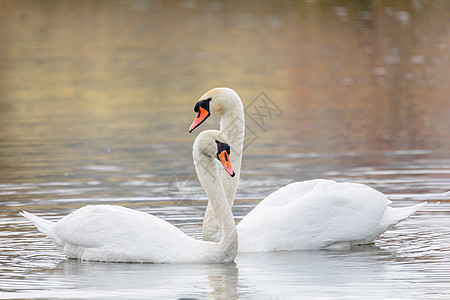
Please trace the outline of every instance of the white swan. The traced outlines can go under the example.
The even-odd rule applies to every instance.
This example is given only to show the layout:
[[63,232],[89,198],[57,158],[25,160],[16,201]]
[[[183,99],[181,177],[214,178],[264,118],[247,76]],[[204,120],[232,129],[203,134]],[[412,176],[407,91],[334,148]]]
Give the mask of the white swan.
[[70,258],[77,258],[83,260],[119,262],[144,262],[167,263],[204,262],[229,262],[234,260],[237,252],[237,234],[231,208],[228,204],[216,165],[216,158],[220,160],[229,175],[234,176],[229,157],[230,151],[226,137],[217,130],[208,130],[199,134],[194,143],[193,152],[195,168],[200,181],[208,196],[212,207],[220,223],[222,238],[217,242],[202,241],[193,239],[171,224],[163,220],[149,214],[123,207],[111,205],[91,205],[80,208],[55,223],[25,212],[21,214],[32,222],[43,233],[48,236],[59,249]]
[[[220,172],[221,178],[229,204],[232,207],[239,182],[245,130],[244,111],[242,103],[237,93],[230,89],[224,88],[214,89],[203,95],[196,104],[194,110],[198,114],[190,127],[189,133],[201,124],[212,114],[221,115],[220,131],[226,135],[230,144],[232,154],[231,162],[236,174],[234,177],[226,176],[225,172]],[[208,202],[202,227],[203,239],[209,241],[216,241],[220,239],[220,233],[218,220],[214,214],[211,203]],[[214,96],[214,98],[211,106],[210,104]]]
[[[265,198],[247,215],[238,224],[239,252],[290,250],[299,250],[329,248],[339,249],[372,242],[387,229],[413,214],[426,203],[404,208],[392,208],[388,206],[391,202],[385,195],[363,184],[351,183],[338,183],[332,180],[318,179],[293,183],[279,189]],[[220,130],[227,136],[233,153],[232,162],[237,174],[234,178],[225,179],[222,174],[224,188],[231,206],[237,189],[240,172],[245,126],[243,106],[240,98],[236,92],[228,88],[215,88],[204,94],[196,104],[194,110],[197,114],[189,130],[191,132],[211,115],[221,115]],[[220,225],[215,218],[212,208],[208,204],[203,225],[203,239],[216,242],[220,237]]]

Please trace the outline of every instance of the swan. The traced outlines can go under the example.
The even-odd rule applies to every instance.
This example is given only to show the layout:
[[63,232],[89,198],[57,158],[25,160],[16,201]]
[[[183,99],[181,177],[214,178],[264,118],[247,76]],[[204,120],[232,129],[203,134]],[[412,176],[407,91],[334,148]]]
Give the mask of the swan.
[[[203,95],[195,105],[194,110],[197,114],[189,130],[191,132],[208,118],[212,114],[221,115],[220,129],[227,137],[230,143],[231,151],[233,155],[231,158],[231,163],[235,171],[235,177],[226,176],[225,172],[220,172],[221,178],[230,207],[232,207],[239,182],[245,131],[244,112],[243,105],[237,93],[231,89],[225,88],[221,88],[212,90]],[[220,233],[218,220],[215,216],[212,208],[212,204],[208,202],[202,226],[202,231],[203,239],[209,241],[216,241],[220,239]]]
[[176,263],[205,262],[232,262],[236,256],[238,239],[231,208],[228,204],[215,161],[217,159],[221,162],[229,176],[234,176],[234,171],[230,163],[230,149],[226,137],[220,132],[216,130],[208,130],[200,133],[194,142],[193,151],[194,165],[201,184],[205,190],[215,214],[219,219],[222,238],[216,242],[197,240],[187,235],[173,225],[150,214],[115,205],[88,205],[75,211],[54,223],[24,211],[22,215],[29,220],[43,233],[53,241],[57,248],[70,258],[93,261],[126,262]]
[[[355,245],[372,243],[379,236],[388,229],[411,215],[427,203],[421,203],[410,207],[396,208],[390,207],[391,201],[383,194],[363,184],[345,182],[341,183],[332,180],[316,179],[289,184],[273,192],[264,199],[238,223],[237,228],[239,242],[238,252],[322,249],[347,249]],[[203,95],[196,103],[194,109],[196,116],[188,131],[191,132],[200,125],[211,115],[221,115],[220,130],[229,138],[231,150],[235,155],[230,159],[236,173],[235,178],[224,178],[223,171],[221,176],[229,204],[232,205],[239,181],[245,129],[244,111],[241,99],[235,91],[229,88],[214,88]],[[212,204],[208,204],[202,230],[204,240],[215,241],[220,239],[220,225],[214,215]]]

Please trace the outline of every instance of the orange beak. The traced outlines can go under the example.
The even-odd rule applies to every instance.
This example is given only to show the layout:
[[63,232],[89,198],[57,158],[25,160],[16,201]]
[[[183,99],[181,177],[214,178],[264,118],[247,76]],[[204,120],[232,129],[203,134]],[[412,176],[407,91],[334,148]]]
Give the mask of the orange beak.
[[230,158],[226,151],[225,150],[223,151],[217,155],[218,158],[224,167],[228,174],[232,177],[236,176],[235,175],[235,173],[231,165]]
[[210,116],[210,112],[205,109],[201,107],[199,107],[199,110],[196,117],[193,122],[189,129],[189,132],[191,132],[202,123],[206,120],[206,118]]

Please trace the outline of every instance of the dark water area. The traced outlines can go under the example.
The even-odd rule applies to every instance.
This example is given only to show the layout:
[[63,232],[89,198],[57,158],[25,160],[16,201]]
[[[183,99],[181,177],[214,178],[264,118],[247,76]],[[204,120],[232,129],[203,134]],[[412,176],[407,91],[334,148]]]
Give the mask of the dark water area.
[[[447,299],[450,293],[450,218],[450,2],[446,1],[185,1],[0,1],[0,299],[21,298],[142,298],[146,297],[243,298],[420,298]],[[241,178],[234,209],[237,222],[269,193],[293,181],[321,178],[365,183],[388,195],[396,207],[428,202],[424,209],[384,234],[374,245],[341,252],[323,251],[239,254],[234,264],[183,266],[168,265],[100,264],[68,260],[18,213],[24,210],[55,220],[86,204],[117,204],[148,212],[178,225],[185,232],[200,239],[206,199],[197,181],[192,162],[192,144],[199,131],[187,133],[194,116],[193,105],[204,92],[216,86],[229,86],[240,94],[246,110],[246,139]],[[218,119],[211,119],[199,129],[218,128]]]

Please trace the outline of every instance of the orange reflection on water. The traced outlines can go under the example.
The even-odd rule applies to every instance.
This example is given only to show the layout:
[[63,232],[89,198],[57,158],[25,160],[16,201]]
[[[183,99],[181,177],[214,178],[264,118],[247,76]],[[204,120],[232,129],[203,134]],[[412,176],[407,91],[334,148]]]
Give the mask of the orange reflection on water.
[[[343,1],[339,6],[323,1],[268,2],[124,1],[0,1],[0,63],[0,120],[2,151],[4,157],[15,157],[15,144],[51,144],[44,152],[67,159],[73,154],[73,148],[55,150],[58,146],[83,140],[95,141],[104,137],[120,144],[145,143],[165,143],[170,139],[190,145],[194,136],[186,134],[192,115],[193,104],[204,91],[216,86],[228,86],[237,90],[247,106],[262,90],[284,111],[280,118],[271,120],[267,130],[258,134],[258,140],[247,150],[249,154],[271,152],[281,153],[309,151],[365,151],[399,149],[434,149],[448,155],[450,136],[449,62],[450,34],[448,24],[450,5],[449,1],[435,1],[424,3],[417,1]],[[34,160],[25,153],[26,159]]]

